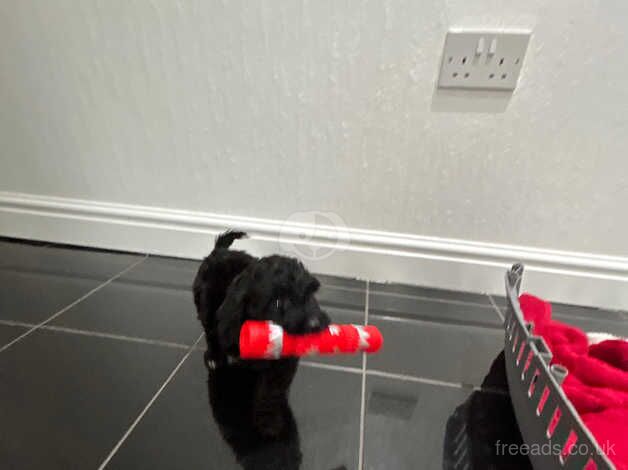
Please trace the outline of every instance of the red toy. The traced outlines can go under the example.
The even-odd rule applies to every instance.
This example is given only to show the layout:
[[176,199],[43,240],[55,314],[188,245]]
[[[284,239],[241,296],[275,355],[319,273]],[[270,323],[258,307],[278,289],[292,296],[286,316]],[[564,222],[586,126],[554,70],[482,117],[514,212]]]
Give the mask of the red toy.
[[284,332],[282,327],[270,321],[248,321],[243,323],[240,334],[240,357],[244,359],[276,359],[280,357],[344,353],[352,353],[363,351],[370,353],[378,351],[383,343],[382,335],[375,326],[343,325],[332,324],[327,329],[317,333],[298,335],[291,335]]

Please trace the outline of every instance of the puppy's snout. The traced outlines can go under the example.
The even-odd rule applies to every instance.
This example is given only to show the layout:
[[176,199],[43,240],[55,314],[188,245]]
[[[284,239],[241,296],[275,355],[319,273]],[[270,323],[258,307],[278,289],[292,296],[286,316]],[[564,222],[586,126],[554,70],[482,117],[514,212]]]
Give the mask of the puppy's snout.
[[329,318],[323,311],[317,313],[318,314],[310,316],[305,323],[305,331],[309,333],[315,333],[323,330],[327,328],[331,322]]
[[320,331],[326,329],[331,323],[331,321],[328,315],[323,311],[321,311],[319,315],[313,318],[315,325],[315,326],[311,328],[315,331]]

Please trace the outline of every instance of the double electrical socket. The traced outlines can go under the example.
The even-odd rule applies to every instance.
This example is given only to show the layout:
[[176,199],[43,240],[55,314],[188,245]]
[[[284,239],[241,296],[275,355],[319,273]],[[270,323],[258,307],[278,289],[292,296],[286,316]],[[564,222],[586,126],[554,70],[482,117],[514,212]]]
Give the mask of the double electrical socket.
[[439,88],[448,88],[496,90],[515,90],[530,38],[530,32],[453,31],[449,31],[447,35],[443,55],[439,80]]

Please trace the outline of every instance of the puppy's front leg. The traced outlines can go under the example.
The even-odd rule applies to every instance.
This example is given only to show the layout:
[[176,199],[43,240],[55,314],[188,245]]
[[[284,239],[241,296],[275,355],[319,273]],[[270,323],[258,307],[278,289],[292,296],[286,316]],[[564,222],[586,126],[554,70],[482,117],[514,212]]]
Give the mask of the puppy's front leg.
[[205,364],[209,370],[224,366],[228,363],[226,355],[222,349],[218,340],[216,331],[206,329],[206,334],[207,348],[204,356]]
[[281,433],[285,426],[286,414],[288,407],[288,391],[297,369],[298,359],[280,359],[268,369],[263,371],[260,376],[255,393],[253,412],[254,413],[253,420],[256,428],[260,434],[269,437],[277,437]]

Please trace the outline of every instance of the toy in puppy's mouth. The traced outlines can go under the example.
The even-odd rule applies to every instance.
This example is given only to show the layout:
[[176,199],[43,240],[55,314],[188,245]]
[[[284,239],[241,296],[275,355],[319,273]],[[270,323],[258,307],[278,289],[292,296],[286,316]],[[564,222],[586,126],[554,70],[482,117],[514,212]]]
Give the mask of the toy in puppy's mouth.
[[332,324],[320,332],[296,335],[286,333],[281,326],[270,321],[258,321],[248,320],[243,323],[240,332],[239,340],[240,358],[245,359],[277,359],[281,357],[297,357],[310,355],[350,354],[360,352],[375,353],[383,346],[383,338],[380,332],[375,326],[369,325]]

